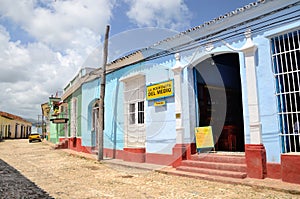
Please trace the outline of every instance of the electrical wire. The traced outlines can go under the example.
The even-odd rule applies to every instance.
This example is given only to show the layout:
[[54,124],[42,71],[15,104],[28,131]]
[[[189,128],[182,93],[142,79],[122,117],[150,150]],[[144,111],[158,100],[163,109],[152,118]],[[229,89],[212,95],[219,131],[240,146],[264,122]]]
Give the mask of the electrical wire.
[[[256,17],[242,22],[213,33],[195,39],[191,38],[191,41],[173,47],[169,49],[163,50],[158,50],[158,52],[138,61],[125,65],[119,68],[110,70],[108,68],[107,72],[110,73],[130,65],[136,64],[153,60],[172,55],[178,53],[187,51],[195,49],[199,49],[211,43],[217,43],[228,39],[233,40],[243,36],[245,28],[251,27],[252,34],[258,34],[265,31],[273,28],[280,25],[294,22],[300,19],[300,15],[289,17],[300,11],[299,9],[288,13],[280,15],[275,18],[271,19],[266,19],[263,21],[260,20],[273,14],[300,4],[299,2],[293,4],[262,15]],[[150,49],[155,49],[155,47],[159,45],[154,45],[147,48],[142,49],[141,51],[146,51]],[[188,37],[188,33],[194,30],[190,30],[179,34]],[[166,39],[161,42],[168,42]],[[173,38],[176,39],[181,39],[179,38]],[[271,23],[269,22],[274,21]]]

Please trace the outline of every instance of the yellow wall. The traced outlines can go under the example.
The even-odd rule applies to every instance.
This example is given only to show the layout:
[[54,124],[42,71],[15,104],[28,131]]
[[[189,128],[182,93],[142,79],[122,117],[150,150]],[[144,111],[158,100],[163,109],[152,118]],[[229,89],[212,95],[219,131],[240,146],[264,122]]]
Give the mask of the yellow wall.
[[[7,118],[2,116],[0,116],[0,135],[2,132],[2,137],[5,138],[27,138],[28,134],[30,133],[32,124],[28,122],[20,120],[16,120]],[[17,128],[16,130],[16,126],[17,124]],[[23,132],[22,130],[21,128],[23,128]],[[24,133],[21,133],[22,132]]]

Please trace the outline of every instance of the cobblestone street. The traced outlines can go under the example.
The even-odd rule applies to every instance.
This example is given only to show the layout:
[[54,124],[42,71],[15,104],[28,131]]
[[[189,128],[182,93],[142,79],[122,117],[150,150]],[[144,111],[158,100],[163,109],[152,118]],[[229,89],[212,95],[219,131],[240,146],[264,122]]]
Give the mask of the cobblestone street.
[[[214,182],[177,176],[168,175],[156,172],[125,167],[109,164],[102,164],[95,161],[78,157],[72,156],[60,150],[54,150],[46,143],[28,143],[28,140],[6,140],[0,143],[0,159],[20,172],[21,174],[34,183],[41,189],[48,193],[51,197],[58,198],[159,198],[258,198],[300,198],[296,195],[264,189],[256,189],[249,186],[225,184]],[[8,184],[0,180],[0,198],[5,198],[4,191],[11,191],[14,189],[5,189]],[[29,191],[28,196],[23,198],[39,198]],[[3,179],[3,171],[0,170],[0,178]],[[10,179],[12,183],[17,179]],[[11,175],[11,178],[17,177],[15,175]],[[26,189],[31,189],[27,185]]]

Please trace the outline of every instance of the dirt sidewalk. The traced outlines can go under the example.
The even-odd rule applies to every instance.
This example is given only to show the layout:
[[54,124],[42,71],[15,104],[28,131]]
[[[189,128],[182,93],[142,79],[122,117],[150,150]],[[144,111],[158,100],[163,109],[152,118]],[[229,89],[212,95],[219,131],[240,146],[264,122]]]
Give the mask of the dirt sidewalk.
[[242,185],[226,184],[204,180],[164,174],[150,170],[133,168],[115,164],[100,163],[95,160],[70,154],[60,150],[55,150],[46,143],[33,143],[29,144],[27,140],[6,140],[0,143],[0,158],[8,164],[18,170],[23,175],[55,198],[173,198],[265,198],[299,198],[299,195],[265,189],[261,189]]

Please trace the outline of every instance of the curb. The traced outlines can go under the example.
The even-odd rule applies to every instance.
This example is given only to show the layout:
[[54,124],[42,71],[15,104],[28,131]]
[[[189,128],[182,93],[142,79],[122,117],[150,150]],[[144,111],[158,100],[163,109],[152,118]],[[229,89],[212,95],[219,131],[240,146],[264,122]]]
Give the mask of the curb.
[[[239,179],[224,177],[207,175],[203,174],[193,173],[181,171],[176,170],[175,168],[170,168],[172,169],[154,170],[157,172],[165,174],[179,176],[198,179],[223,183],[237,185],[242,185],[247,186],[258,189],[265,189],[288,193],[296,195],[300,195],[300,185],[290,183],[282,182],[281,180],[269,179],[253,179],[251,178]],[[287,187],[280,187],[280,183],[282,185],[289,186]],[[295,186],[298,188],[293,188],[290,186]]]

